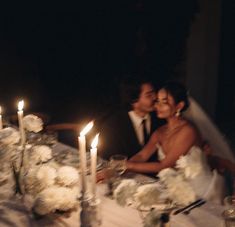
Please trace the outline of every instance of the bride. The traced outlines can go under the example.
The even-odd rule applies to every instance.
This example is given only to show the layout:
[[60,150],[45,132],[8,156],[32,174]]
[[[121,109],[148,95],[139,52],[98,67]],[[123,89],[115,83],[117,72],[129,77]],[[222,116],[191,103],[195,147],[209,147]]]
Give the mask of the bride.
[[[217,190],[221,197],[223,184],[221,178],[215,171],[212,173],[206,161],[204,152],[202,151],[203,143],[202,139],[196,127],[182,116],[182,114],[189,106],[189,101],[187,96],[187,92],[184,86],[175,82],[169,82],[158,91],[156,103],[156,110],[158,118],[166,119],[167,123],[155,131],[146,145],[141,151],[129,159],[127,163],[127,170],[142,173],[157,173],[167,168],[177,168],[182,167],[186,160],[188,161],[188,166],[195,164],[200,167],[198,173],[191,173],[194,177],[189,176],[189,178],[194,178],[194,180],[190,179],[192,186],[196,186],[198,193],[198,197],[207,194],[212,194],[208,190],[217,186],[220,185],[221,190]],[[150,156],[156,152],[157,149],[159,162],[148,163],[147,161]],[[183,160],[184,156],[188,158]],[[209,195],[212,197],[215,195]]]

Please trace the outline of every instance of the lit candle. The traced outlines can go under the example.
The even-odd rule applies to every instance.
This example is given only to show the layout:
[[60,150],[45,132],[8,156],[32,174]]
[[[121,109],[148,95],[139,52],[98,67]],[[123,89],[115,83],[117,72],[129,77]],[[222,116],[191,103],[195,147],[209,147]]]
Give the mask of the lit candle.
[[25,145],[25,141],[26,141],[24,128],[23,123],[23,113],[24,101],[22,100],[23,101],[19,101],[18,106],[18,117],[19,127],[21,138],[21,144],[22,146]]
[[2,109],[0,105],[0,130],[3,129],[2,116]]
[[96,174],[97,158],[97,150],[98,138],[99,134],[97,134],[92,142],[91,147],[92,147],[90,151],[91,161],[91,189],[93,197],[94,199],[96,196]]
[[93,126],[93,122],[91,122],[80,132],[80,136],[78,137],[79,147],[79,152],[80,158],[79,156],[80,162],[81,179],[82,185],[82,190],[83,196],[87,191],[86,172],[87,163],[86,158],[86,141],[85,136],[90,130]]

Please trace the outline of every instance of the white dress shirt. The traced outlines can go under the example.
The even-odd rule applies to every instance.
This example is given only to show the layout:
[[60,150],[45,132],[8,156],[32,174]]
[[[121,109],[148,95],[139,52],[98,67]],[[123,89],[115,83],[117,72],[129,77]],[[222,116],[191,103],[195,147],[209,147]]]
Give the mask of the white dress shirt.
[[146,125],[147,133],[150,134],[151,120],[151,118],[149,114],[148,114],[143,117],[138,116],[134,111],[129,111],[128,113],[134,127],[137,137],[138,140],[141,145],[144,145],[144,139],[143,130],[143,126],[142,122],[145,118],[146,122]]

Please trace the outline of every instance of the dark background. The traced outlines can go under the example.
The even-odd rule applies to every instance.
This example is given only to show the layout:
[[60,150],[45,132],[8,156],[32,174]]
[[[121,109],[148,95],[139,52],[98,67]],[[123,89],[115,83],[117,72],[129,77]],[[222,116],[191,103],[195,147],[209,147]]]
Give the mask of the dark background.
[[[16,112],[17,101],[22,97],[26,102],[25,112],[47,112],[51,117],[51,122],[76,122],[89,118],[103,116],[119,103],[118,86],[122,78],[129,74],[138,75],[147,75],[156,83],[175,78],[182,78],[180,67],[185,55],[185,43],[188,36],[190,27],[195,15],[200,11],[196,0],[185,0],[177,1],[173,0],[155,1],[132,0],[130,1],[79,1],[75,4],[63,3],[49,4],[45,6],[35,5],[22,5],[14,6],[14,12],[11,5],[2,8],[0,16],[0,87],[1,91],[0,102],[7,116]],[[221,0],[221,28],[219,74],[219,84],[217,98],[217,108],[214,120],[223,128],[232,124],[235,112],[235,91],[234,87],[235,61],[235,35],[234,31],[235,5],[232,0]]]

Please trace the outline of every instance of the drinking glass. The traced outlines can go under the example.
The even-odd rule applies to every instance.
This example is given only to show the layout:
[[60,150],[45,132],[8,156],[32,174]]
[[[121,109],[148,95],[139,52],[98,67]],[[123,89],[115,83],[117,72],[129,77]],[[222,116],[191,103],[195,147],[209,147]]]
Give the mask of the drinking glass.
[[127,156],[118,154],[114,155],[113,154],[110,158],[110,163],[109,161],[110,167],[110,168],[114,170],[118,175],[119,177],[125,172],[126,168],[126,166]]

